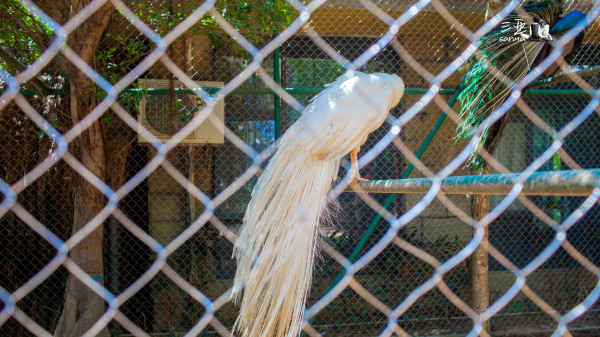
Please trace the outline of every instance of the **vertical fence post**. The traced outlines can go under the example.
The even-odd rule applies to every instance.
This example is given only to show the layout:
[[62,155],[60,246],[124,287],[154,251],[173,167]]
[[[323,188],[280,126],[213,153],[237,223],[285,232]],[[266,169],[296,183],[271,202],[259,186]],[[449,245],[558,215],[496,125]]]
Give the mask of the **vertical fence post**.
[[[489,237],[489,226],[486,226],[482,241],[473,253],[472,258],[472,298],[474,310],[479,314],[483,313],[489,306],[489,257],[488,253]],[[473,217],[478,221],[489,213],[490,205],[490,200],[489,195],[481,194],[474,195]],[[505,1],[501,0],[488,0],[486,8],[485,20],[487,21],[497,13],[503,6]],[[485,161],[480,174],[486,175],[491,173],[491,166]],[[487,333],[491,335],[491,328],[490,321],[488,320],[483,323],[483,328]]]
[[[488,253],[489,235],[489,226],[486,226],[484,236],[481,242],[472,255],[472,287],[473,309],[479,314],[483,313],[489,306],[489,257]],[[490,199],[488,194],[475,194],[474,201],[473,217],[477,220],[479,220],[489,213],[490,205]],[[490,165],[485,162],[481,174],[485,175],[490,174],[491,170]],[[491,329],[490,320],[484,322],[484,329],[491,335]],[[474,227],[473,231],[474,235],[476,230]]]
[[120,252],[119,251],[120,242],[119,241],[119,229],[120,223],[112,216],[108,218],[109,232],[110,261],[110,286],[109,290],[114,294],[120,294],[120,279],[119,256]]
[[[279,138],[281,134],[281,98],[274,92],[274,117],[275,139]],[[279,85],[281,85],[281,70],[280,53],[280,49],[278,46],[273,53],[274,77],[274,81]],[[278,32],[276,31],[274,35],[277,36]]]

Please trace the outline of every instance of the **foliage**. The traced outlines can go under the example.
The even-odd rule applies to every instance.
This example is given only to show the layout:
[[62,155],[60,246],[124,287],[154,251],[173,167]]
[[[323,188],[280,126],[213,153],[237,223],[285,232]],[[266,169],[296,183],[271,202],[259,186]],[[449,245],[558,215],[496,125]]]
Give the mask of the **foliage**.
[[[32,15],[22,0],[9,0],[0,2],[0,10],[9,14],[6,20],[0,20],[0,44],[12,55],[18,56],[17,60],[26,65],[35,62],[53,36],[53,32]],[[293,9],[283,0],[266,1],[253,3],[241,0],[233,1],[219,0],[216,5],[217,12],[222,16],[235,28],[241,31],[247,39],[254,43],[258,43],[271,36],[278,30],[290,24],[293,17]],[[98,73],[113,85],[150,53],[151,49],[147,41],[134,34],[134,28],[117,34],[108,34],[104,37],[102,45],[97,52],[97,57],[93,66]],[[180,2],[174,5],[172,0],[158,1],[132,1],[128,4],[138,16],[163,36],[198,8],[194,2]],[[190,34],[203,34],[210,39],[212,48],[230,43],[235,54],[244,54],[244,50],[221,30],[213,16],[206,14],[185,33]],[[118,101],[130,114],[137,113],[136,108],[143,95],[142,91],[120,95]],[[20,71],[16,66],[0,57],[0,66],[12,73]],[[107,94],[95,84],[91,89],[98,101],[103,99]],[[108,112],[100,120],[110,126],[113,121],[112,113]],[[113,19],[122,20],[122,16],[115,15]],[[137,84],[133,84],[130,89],[137,89]],[[51,74],[51,78],[60,74]]]
[[[115,84],[150,52],[150,47],[138,39],[122,35],[107,34],[104,42],[108,47],[98,50],[95,67],[99,74],[112,84]],[[138,104],[142,98],[144,92],[140,90],[119,95],[118,102],[126,111],[133,115],[137,114],[137,110]],[[90,90],[94,93],[97,100],[103,100],[106,96],[106,92],[94,85]],[[111,126],[113,120],[113,116],[112,112],[106,112],[101,119],[101,122]],[[131,89],[138,89],[139,85],[134,82]]]
[[[259,43],[278,30],[288,26],[293,20],[293,9],[283,0],[261,1],[251,2],[240,0],[232,1],[218,0],[214,9],[223,17],[237,30],[241,32],[251,43]],[[130,4],[135,7],[136,15],[142,19],[157,31],[162,37],[170,31],[198,8],[195,2],[181,2],[174,4],[168,0],[157,3],[146,1],[134,1]],[[228,36],[219,26],[215,18],[208,14],[203,17],[185,33],[203,34],[211,40],[213,47],[221,45],[227,41],[232,41]],[[233,46],[237,52],[243,52],[242,48],[235,42]]]
[[[216,9],[234,28],[241,31],[245,37],[254,43],[259,43],[270,36],[279,29],[289,25],[292,20],[292,8],[283,0],[270,1],[251,3],[244,1],[226,1],[222,0],[217,2]],[[113,85],[150,53],[151,49],[146,41],[132,34],[132,30],[117,34],[107,34],[104,43],[106,47],[99,50],[95,69]],[[198,8],[193,2],[183,2],[163,1],[159,2],[147,1],[132,1],[129,6],[135,9],[135,14],[157,31],[160,35],[164,36]],[[231,42],[232,50],[235,54],[244,54],[244,50],[238,44],[233,42],[219,26],[213,16],[206,14],[185,33],[187,34],[203,34],[210,39],[212,48]],[[135,115],[137,104],[144,93],[140,91],[135,93],[121,94],[118,102],[129,112]],[[94,86],[93,90],[98,99],[103,99],[107,93]],[[104,116],[102,121],[109,124],[113,121],[110,113]],[[133,88],[137,88],[137,84],[133,84]]]
[[[41,23],[39,19],[32,15],[26,6],[22,6],[23,0],[7,0],[5,1],[0,1],[0,10],[4,14],[0,23],[0,46],[14,52],[13,53],[21,63],[29,64],[36,60],[45,47],[47,41],[52,35],[52,31],[47,27]],[[0,66],[10,71],[16,70],[0,58]]]
[[[263,42],[277,31],[289,25],[294,17],[294,10],[283,0],[251,2],[240,0],[233,1],[219,0],[214,9],[250,41],[255,44]],[[23,0],[0,1],[0,10],[7,14],[0,22],[0,45],[12,54],[22,63],[26,65],[35,61],[53,38],[52,31],[31,14]],[[132,28],[110,37],[114,43],[98,51],[99,62],[95,65],[96,70],[113,84],[125,73],[117,70],[124,70],[142,60],[150,51],[143,38]],[[158,1],[132,1],[128,4],[138,17],[163,36],[198,8],[195,1]],[[244,50],[220,28],[213,16],[209,13],[203,16],[185,34],[203,34],[210,39],[212,48],[229,43],[235,53],[244,54]],[[12,73],[19,71],[0,57],[0,66]],[[116,62],[108,59],[117,52],[122,58]],[[123,20],[123,16],[115,15],[114,20]]]

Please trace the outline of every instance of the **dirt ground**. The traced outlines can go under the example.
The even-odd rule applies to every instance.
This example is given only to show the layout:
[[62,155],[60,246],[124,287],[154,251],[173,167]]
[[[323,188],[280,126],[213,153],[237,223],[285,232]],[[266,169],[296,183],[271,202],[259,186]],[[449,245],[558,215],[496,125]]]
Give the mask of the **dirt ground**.
[[[525,334],[519,333],[497,333],[493,334],[494,337],[498,336],[507,337],[546,337],[551,336],[552,332],[548,331],[550,332]],[[586,330],[584,331],[570,331],[572,337],[600,337],[600,330]]]
[[[522,318],[515,322],[515,317],[505,320],[499,319],[494,322],[493,337],[550,337],[556,327],[556,323],[546,319],[532,317]],[[467,320],[460,322],[456,322],[441,324],[434,328],[430,324],[428,328],[404,327],[405,331],[413,337],[464,337],[472,328],[472,321]],[[324,337],[372,337],[379,336],[384,327],[367,329],[363,326],[357,326],[352,329],[346,328],[333,329],[333,327],[317,329]],[[600,323],[589,320],[576,322],[569,325],[569,331],[572,337],[600,337]]]

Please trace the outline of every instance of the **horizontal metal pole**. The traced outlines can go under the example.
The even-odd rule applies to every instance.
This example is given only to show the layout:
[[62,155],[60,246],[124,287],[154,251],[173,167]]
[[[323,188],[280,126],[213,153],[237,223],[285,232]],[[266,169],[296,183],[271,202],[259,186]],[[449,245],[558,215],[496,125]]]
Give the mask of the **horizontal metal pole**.
[[[583,170],[571,170],[540,172],[532,173],[525,182],[521,194],[530,195],[587,196],[591,194],[595,186],[600,187],[600,169],[587,169]],[[453,176],[442,179],[441,191],[447,194],[476,194],[505,195],[510,192],[521,173],[507,174],[476,175],[464,176]],[[366,181],[352,184],[345,190],[349,192],[356,192],[352,186],[370,193],[408,193],[423,194],[428,192],[432,185],[432,178],[414,178],[412,179],[401,179]]]
[[553,96],[560,95],[590,95],[590,96],[594,95],[594,91],[592,90],[569,89],[529,89],[525,91],[525,95],[549,95]]
[[[268,95],[276,94],[271,88],[239,88],[232,91],[231,94],[245,94]],[[157,88],[155,89],[126,89],[121,93],[143,93],[151,95],[169,95],[169,88]],[[291,94],[317,94],[325,89],[323,88],[284,88],[285,91]],[[405,94],[425,94],[429,89],[419,88],[405,88]],[[30,95],[44,94],[38,90],[32,89],[21,89],[20,93],[27,96]],[[71,91],[65,90],[53,90],[52,95],[69,95]],[[174,89],[174,93],[186,93],[190,94],[194,92],[189,89],[185,89]],[[439,94],[452,94],[456,89],[440,89]],[[216,92],[219,88],[207,87],[203,87],[201,88],[210,93]],[[0,94],[3,92],[0,89]]]
[[600,66],[594,66],[589,68],[567,73],[563,73],[560,75],[536,81],[529,86],[530,89],[563,82],[571,80],[571,75],[577,75],[581,77],[590,75],[595,74],[600,72]]
[[[570,90],[548,89],[529,89],[525,91],[525,95],[593,95],[593,91],[585,90]],[[232,91],[230,94],[244,94],[267,95],[275,94],[275,92],[269,88],[239,88]],[[159,88],[157,89],[128,89],[121,92],[121,94],[142,93],[150,95],[168,95],[169,88]],[[25,96],[40,95],[70,95],[70,90],[60,90],[54,89],[48,94],[36,89],[21,89],[20,93]],[[291,94],[308,94],[313,95],[320,92],[325,88],[285,88],[284,90]],[[405,94],[425,94],[429,89],[423,88],[405,88]],[[456,89],[440,89],[439,94],[453,94]],[[189,89],[174,89],[174,93],[194,93]],[[202,88],[210,93],[216,92],[219,88]],[[0,95],[5,91],[0,88]]]

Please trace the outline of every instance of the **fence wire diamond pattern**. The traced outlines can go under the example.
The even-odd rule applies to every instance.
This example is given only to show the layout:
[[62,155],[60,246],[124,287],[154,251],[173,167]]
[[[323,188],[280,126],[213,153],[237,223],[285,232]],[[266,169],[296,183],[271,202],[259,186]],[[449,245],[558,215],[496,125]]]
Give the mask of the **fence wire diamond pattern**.
[[[58,15],[62,6],[43,1],[9,0],[5,6],[6,22],[0,56],[0,128],[5,150],[0,151],[2,248],[0,335],[59,336],[68,324],[69,293],[84,289],[79,300],[102,306],[101,314],[69,332],[86,336],[230,335],[238,308],[229,302],[236,262],[230,256],[253,187],[277,145],[276,138],[296,120],[313,95],[347,71],[396,73],[406,82],[406,94],[381,128],[371,134],[360,155],[361,174],[373,181],[349,185],[350,161],[343,160],[340,176],[328,196],[335,209],[329,223],[323,224],[311,293],[307,304],[303,333],[312,336],[395,336],[461,334],[468,336],[537,333],[564,336],[597,332],[600,289],[597,200],[600,196],[598,144],[600,36],[600,2],[563,2],[564,12],[577,9],[586,13],[586,38],[580,51],[569,61],[573,71],[549,79],[541,74],[555,63],[564,63],[562,53],[585,27],[578,25],[552,42],[553,50],[517,84],[504,79],[512,94],[464,141],[453,140],[460,118],[454,104],[467,60],[477,54],[478,41],[523,4],[510,0],[486,21],[486,4],[475,1],[426,0],[416,1],[324,0],[253,3],[249,2],[109,1],[70,2],[66,17]],[[494,155],[481,154],[495,174],[510,174],[505,194],[489,192],[489,211],[476,217],[475,177],[463,181],[459,193],[447,186],[448,178],[472,175],[467,163],[485,128],[511,111],[511,118]],[[186,101],[180,97],[194,94],[204,103],[168,125],[169,137],[161,138],[138,119],[138,104],[147,95],[168,95],[170,116]],[[250,26],[271,23],[233,20],[227,6],[266,8],[288,18],[255,34]],[[565,194],[525,193],[541,171],[557,171],[556,179],[580,174],[566,183]],[[223,144],[190,146],[181,141],[205,125],[223,126]],[[411,177],[428,183],[420,192],[375,191],[371,182]],[[78,35],[90,25],[98,25],[104,16],[106,28],[87,60]],[[148,79],[169,79],[167,88],[142,89],[140,83]],[[104,143],[94,158],[84,150],[99,132]],[[20,45],[14,31],[41,30],[43,39],[30,36]],[[98,269],[91,270],[82,251],[96,251]],[[472,257],[483,249],[490,258],[483,268]],[[196,81],[223,81],[222,88],[199,86]],[[225,101],[225,121],[216,118],[217,103]],[[472,281],[485,270],[484,293]],[[489,297],[489,306],[476,306],[478,293]],[[587,177],[586,193],[574,192],[583,176]],[[77,98],[90,109],[78,116]],[[83,89],[73,86],[76,80],[91,85]],[[88,209],[80,208],[82,201],[94,205]]]

